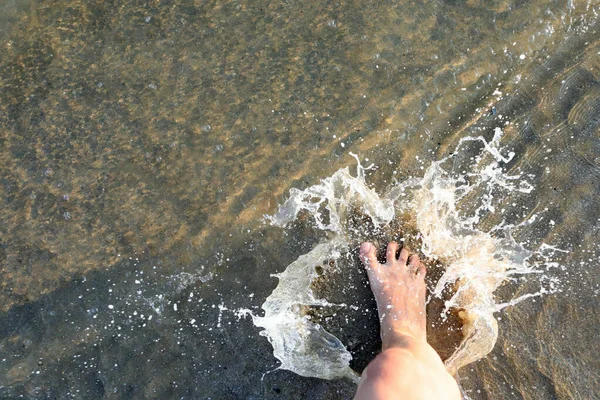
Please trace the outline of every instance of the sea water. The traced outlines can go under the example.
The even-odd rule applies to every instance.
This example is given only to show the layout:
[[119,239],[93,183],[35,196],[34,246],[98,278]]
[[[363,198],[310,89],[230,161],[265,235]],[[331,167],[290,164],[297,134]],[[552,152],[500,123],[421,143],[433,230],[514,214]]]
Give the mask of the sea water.
[[[493,349],[498,336],[497,316],[505,307],[515,305],[528,298],[559,290],[557,282],[546,273],[549,268],[560,267],[551,259],[554,253],[561,250],[545,244],[534,246],[530,243],[515,240],[512,233],[544,216],[544,211],[534,213],[518,224],[507,223],[502,215],[512,213],[517,204],[504,204],[509,195],[526,196],[535,190],[532,177],[522,173],[507,173],[505,166],[514,158],[514,151],[502,147],[502,129],[497,127],[490,141],[481,136],[462,138],[453,152],[423,169],[423,174],[394,183],[382,194],[369,187],[367,174],[376,164],[364,167],[357,156],[356,173],[352,174],[349,167],[343,168],[319,183],[303,190],[291,188],[289,198],[280,206],[277,213],[266,217],[271,224],[284,229],[301,214],[310,215],[315,229],[327,232],[327,239],[289,265],[282,273],[276,275],[280,283],[263,304],[264,316],[254,316],[254,321],[273,346],[273,354],[281,363],[280,367],[304,376],[331,379],[345,377],[357,380],[357,373],[350,368],[351,355],[344,343],[306,315],[306,308],[333,306],[327,299],[316,296],[310,285],[318,275],[316,268],[337,259],[360,239],[360,232],[352,228],[348,221],[357,210],[370,219],[374,230],[387,226],[399,215],[409,215],[407,230],[417,230],[421,254],[427,259],[441,261],[446,269],[431,291],[430,300],[436,297],[445,301],[444,315],[451,311],[457,312],[462,322],[462,341],[445,363],[449,372],[455,375],[460,368],[485,356]],[[524,279],[537,282],[536,291],[514,295],[506,301],[497,300],[495,292],[505,282]],[[499,214],[501,222],[488,229],[480,228],[480,221],[490,214]],[[467,152],[476,155],[458,163],[459,156]],[[449,288],[452,296],[443,298]]]

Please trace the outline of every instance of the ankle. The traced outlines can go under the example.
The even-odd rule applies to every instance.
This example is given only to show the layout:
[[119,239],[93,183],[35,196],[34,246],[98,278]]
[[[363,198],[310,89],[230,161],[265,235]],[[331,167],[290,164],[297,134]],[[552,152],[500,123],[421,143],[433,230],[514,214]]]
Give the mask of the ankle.
[[415,347],[419,347],[427,343],[425,337],[421,338],[413,334],[407,330],[395,329],[390,329],[390,331],[385,334],[382,339],[382,350],[393,348],[400,348],[409,349]]

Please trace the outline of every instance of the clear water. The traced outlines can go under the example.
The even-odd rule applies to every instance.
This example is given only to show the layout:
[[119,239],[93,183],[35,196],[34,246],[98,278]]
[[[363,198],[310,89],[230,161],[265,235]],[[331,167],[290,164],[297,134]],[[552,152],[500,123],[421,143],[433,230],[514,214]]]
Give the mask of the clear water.
[[[598,391],[598,233],[600,228],[598,102],[599,35],[597,5],[592,2],[445,1],[420,3],[391,1],[363,4],[319,2],[204,2],[138,3],[64,1],[56,2],[0,2],[0,142],[0,398],[350,398],[355,390],[354,380],[309,378],[293,373],[312,368],[312,377],[342,365],[333,376],[354,376],[377,350],[377,329],[372,300],[353,252],[362,239],[386,241],[404,228],[408,245],[440,265],[432,270],[430,307],[441,317],[445,304],[436,303],[436,294],[466,312],[460,315],[467,329],[458,335],[440,319],[428,332],[451,369],[457,369],[464,395],[474,399],[596,398]],[[306,259],[323,261],[311,286],[296,293],[309,308],[293,307],[294,315],[314,315],[304,326],[325,340],[297,360],[273,351],[277,336],[261,336],[256,317],[269,317],[262,307],[285,280],[286,270]],[[295,215],[292,208],[278,208],[339,178],[350,185],[313,197],[342,199]],[[356,176],[354,153],[367,169]],[[263,215],[280,216],[281,227]]]

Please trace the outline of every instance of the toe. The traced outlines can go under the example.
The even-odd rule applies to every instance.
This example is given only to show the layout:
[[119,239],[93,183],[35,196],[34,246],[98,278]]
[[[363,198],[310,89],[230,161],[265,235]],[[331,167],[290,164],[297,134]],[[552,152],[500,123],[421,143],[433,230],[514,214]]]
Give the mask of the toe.
[[390,265],[397,261],[396,254],[398,250],[398,243],[397,243],[393,241],[388,244],[387,248],[386,257],[386,264]]
[[410,256],[409,263],[410,270],[414,272],[416,274],[424,278],[424,277],[426,273],[426,267],[420,260],[418,256],[419,255],[413,254],[414,255]]
[[422,276],[424,278],[427,272],[427,269],[425,265],[421,261],[419,264],[418,270],[417,270],[420,276]]
[[399,262],[401,266],[406,266],[409,257],[409,253],[407,249],[406,248],[402,248],[401,252],[400,250]]
[[368,242],[364,242],[360,247],[360,258],[366,268],[372,268],[376,267],[379,263],[377,260],[375,247],[372,243]]

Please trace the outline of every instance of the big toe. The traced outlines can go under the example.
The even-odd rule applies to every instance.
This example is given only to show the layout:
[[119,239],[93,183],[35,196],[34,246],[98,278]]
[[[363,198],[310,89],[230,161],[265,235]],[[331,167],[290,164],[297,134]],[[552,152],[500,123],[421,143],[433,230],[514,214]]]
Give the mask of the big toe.
[[365,267],[370,268],[375,267],[378,263],[376,256],[376,251],[375,247],[372,243],[368,242],[363,242],[360,247],[360,257]]

